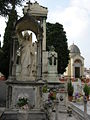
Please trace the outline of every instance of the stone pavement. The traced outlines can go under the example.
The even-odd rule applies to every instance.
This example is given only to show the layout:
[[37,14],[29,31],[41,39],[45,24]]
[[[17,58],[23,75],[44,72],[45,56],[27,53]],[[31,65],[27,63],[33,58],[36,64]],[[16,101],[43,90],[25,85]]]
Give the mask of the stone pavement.
[[70,104],[71,107],[75,116],[80,120],[86,119],[84,120],[90,120],[90,101],[88,101],[87,104],[87,115],[84,111],[84,104],[74,103],[73,102],[71,103]]
[[70,116],[66,113],[59,113],[58,111],[58,118],[56,118],[56,113],[54,111],[51,116],[51,120],[78,120],[72,115]]
[[[81,105],[79,104],[73,103],[74,105],[82,111],[84,111],[84,105],[82,103]],[[88,101],[87,104],[87,114],[90,115],[90,101]]]
[[58,116],[58,120],[78,120],[73,116],[74,115],[70,116],[66,113],[59,113]]

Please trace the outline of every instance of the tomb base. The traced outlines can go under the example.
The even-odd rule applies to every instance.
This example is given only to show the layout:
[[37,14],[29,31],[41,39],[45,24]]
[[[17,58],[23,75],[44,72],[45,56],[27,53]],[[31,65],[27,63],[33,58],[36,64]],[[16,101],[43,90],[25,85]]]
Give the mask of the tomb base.
[[41,111],[37,109],[32,110],[28,111],[24,111],[23,109],[23,111],[19,111],[19,110],[14,109],[12,110],[6,110],[0,119],[1,120],[47,120],[47,118],[45,112]]
[[[2,115],[1,120],[47,120],[46,116],[46,112],[42,109],[42,98],[41,100],[42,93],[41,89],[44,84],[43,82],[27,81],[21,81],[13,80],[15,81],[9,80],[6,82],[8,87],[7,92],[6,110],[4,111]],[[23,109],[19,106],[18,106],[17,102],[18,103],[19,98],[24,98],[28,100],[28,109]]]
[[11,108],[11,109],[19,107],[17,105],[19,99],[22,98],[26,98],[28,100],[28,104],[30,108],[34,108],[36,109],[41,108],[42,105],[40,104],[42,103],[41,99],[42,93],[41,89],[44,83],[42,82],[28,81],[18,81],[14,80],[16,81],[8,81],[6,82],[8,86],[7,95],[6,106],[7,108]]

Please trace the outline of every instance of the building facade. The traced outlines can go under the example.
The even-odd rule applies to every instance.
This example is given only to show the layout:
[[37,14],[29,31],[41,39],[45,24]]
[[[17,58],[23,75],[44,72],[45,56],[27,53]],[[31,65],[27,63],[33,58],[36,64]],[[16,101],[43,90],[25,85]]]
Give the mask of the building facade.
[[82,76],[83,78],[84,72],[84,59],[81,55],[80,50],[74,43],[69,47],[70,52],[69,56],[70,54],[70,58],[68,66],[66,69],[66,73],[65,71],[64,75],[71,78],[80,78]]

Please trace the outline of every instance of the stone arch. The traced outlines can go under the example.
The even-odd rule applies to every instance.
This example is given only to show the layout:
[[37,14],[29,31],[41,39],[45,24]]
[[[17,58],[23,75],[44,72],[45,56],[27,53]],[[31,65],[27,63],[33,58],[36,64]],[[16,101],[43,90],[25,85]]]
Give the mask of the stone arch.
[[74,62],[73,67],[74,65],[74,74],[75,78],[80,78],[81,74],[81,71],[82,67],[81,69],[82,65],[82,61],[80,59],[76,59]]
[[82,61],[79,59],[77,59],[73,62],[76,63],[81,63],[82,65]]
[[38,36],[38,33],[39,35],[42,31],[42,29],[39,24],[33,17],[26,15],[20,19],[16,22],[16,33],[18,34],[23,31],[25,30],[29,30],[35,33],[36,36]]
[[[25,31],[30,31],[34,33],[35,33],[37,41],[37,61],[36,59],[37,63],[36,62],[37,65],[37,72],[38,80],[42,75],[41,76],[42,72],[42,59],[41,61],[42,55],[42,45],[43,35],[42,37],[43,32],[42,27],[41,27],[39,22],[38,24],[38,21],[30,15],[28,14],[25,15],[25,16],[21,18],[17,21],[15,26],[16,28],[16,33],[19,39],[20,37],[22,40],[22,32]],[[21,72],[23,70],[21,67]],[[32,78],[27,78],[30,79]],[[35,77],[34,79],[36,79]],[[31,60],[31,57],[30,58]],[[27,70],[27,67],[26,68]]]

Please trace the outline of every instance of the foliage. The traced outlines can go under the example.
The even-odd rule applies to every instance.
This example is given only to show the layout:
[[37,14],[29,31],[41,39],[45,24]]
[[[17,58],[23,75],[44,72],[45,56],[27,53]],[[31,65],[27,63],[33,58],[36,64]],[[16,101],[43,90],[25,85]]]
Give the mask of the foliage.
[[85,96],[89,96],[89,91],[90,93],[89,86],[85,83],[83,90],[85,94]]
[[67,88],[68,94],[69,96],[73,96],[74,88],[72,84],[71,79],[69,83],[68,81]]
[[[0,55],[0,72],[2,72],[5,76],[7,80],[9,73],[9,71],[12,71],[8,69],[10,69],[11,64],[12,66],[12,61],[10,62],[10,55],[12,58],[12,46],[13,42],[12,38],[14,33],[14,23],[16,22],[18,15],[17,17],[17,13],[15,9],[17,5],[21,5],[22,1],[25,1],[23,0],[0,0],[0,15],[7,16],[8,14],[8,22],[6,23],[7,25],[6,30],[5,28],[4,41],[3,46],[0,50],[1,50]],[[10,65],[8,64],[10,63]]]
[[48,92],[47,87],[47,85],[44,85],[42,89],[42,90],[43,93],[47,93]]
[[21,2],[25,0],[0,0],[0,15],[6,16],[9,15],[10,12],[12,8],[12,6],[21,5]]
[[69,58],[69,52],[67,42],[66,34],[63,28],[63,25],[62,25],[58,23],[53,24],[49,23],[47,23],[46,32],[47,36],[46,41],[47,50],[49,50],[49,47],[53,45],[55,49],[55,50],[58,54],[58,73],[62,73],[61,74],[65,72],[65,68],[67,67]]
[[5,28],[4,40],[3,44],[4,43],[2,48],[0,49],[4,52],[0,53],[0,72],[2,72],[5,76],[7,78],[9,74],[9,70],[10,56],[10,50],[12,53],[12,46],[13,42],[12,39],[13,41],[12,37],[14,33],[14,23],[17,19],[17,13],[14,7],[13,7],[9,15],[9,16],[6,29]]
[[90,93],[90,85],[89,87],[89,95]]
[[19,98],[17,104],[20,108],[21,107],[27,104],[28,104],[28,99],[23,97],[24,98]]

